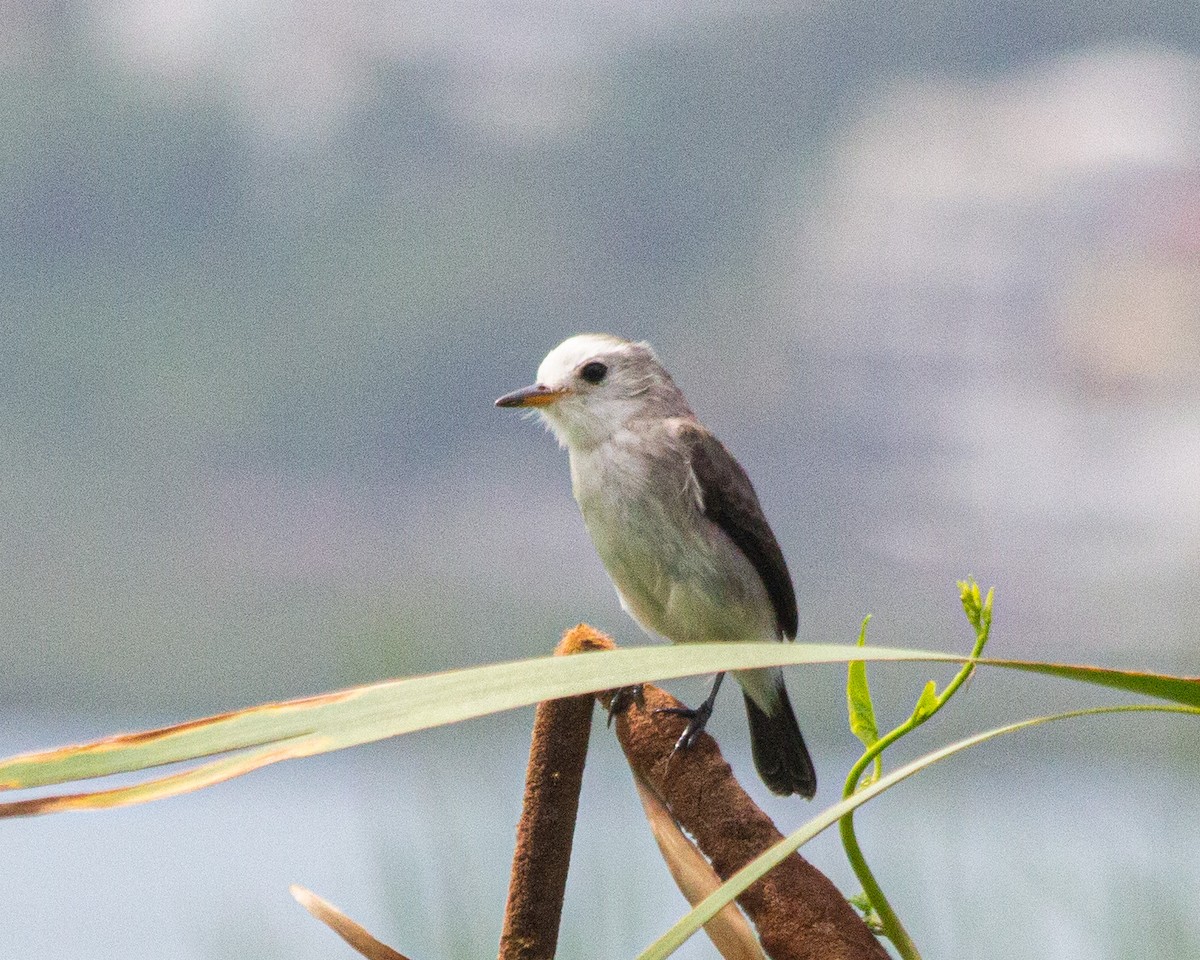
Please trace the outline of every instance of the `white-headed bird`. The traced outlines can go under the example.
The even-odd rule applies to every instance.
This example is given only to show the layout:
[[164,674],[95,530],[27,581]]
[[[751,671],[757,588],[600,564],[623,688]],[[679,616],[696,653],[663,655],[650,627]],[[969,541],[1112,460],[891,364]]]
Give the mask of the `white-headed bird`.
[[[497,406],[533,408],[568,451],[573,491],[591,538],[617,590],[622,606],[644,629],[678,643],[756,641],[794,639],[798,625],[795,594],[786,563],[746,472],[715,436],[700,423],[648,344],[595,333],[569,337],[546,356],[538,369],[536,383],[498,398]],[[813,797],[817,779],[778,667],[735,671],[745,697],[755,766],[766,785],[776,794]],[[718,674],[708,697],[690,716],[679,746],[687,748],[708,721],[723,674]]]

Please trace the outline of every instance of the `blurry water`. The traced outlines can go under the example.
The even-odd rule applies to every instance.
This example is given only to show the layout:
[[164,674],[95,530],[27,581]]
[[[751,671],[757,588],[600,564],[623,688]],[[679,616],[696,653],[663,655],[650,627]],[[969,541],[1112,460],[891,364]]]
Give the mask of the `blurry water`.
[[[218,958],[333,958],[352,954],[289,899],[288,884],[309,886],[416,960],[488,956],[498,939],[527,743],[522,724],[478,724],[275,768],[199,794],[125,811],[2,822],[0,959],[45,958],[214,960]],[[1149,767],[1119,757],[1033,760],[994,749],[951,763],[901,787],[858,817],[863,845],[926,957],[965,960],[1022,957],[1075,960],[1135,957],[1192,958],[1200,954],[1200,924],[1193,907],[1200,895],[1200,824],[1192,777],[1154,760]],[[597,730],[585,782],[560,951],[561,957],[630,957],[660,934],[685,908],[654,851],[623,766],[607,734]],[[847,892],[855,892],[835,836],[815,840],[807,854]],[[798,826],[814,807],[772,799],[767,806],[783,829]],[[54,741],[55,732],[9,726],[0,746]],[[847,759],[825,757],[821,802],[830,800]],[[698,938],[682,950],[683,957],[711,957],[710,945]],[[1088,732],[1088,754],[1096,754],[1102,726]],[[734,756],[735,768],[749,770],[747,758]]]

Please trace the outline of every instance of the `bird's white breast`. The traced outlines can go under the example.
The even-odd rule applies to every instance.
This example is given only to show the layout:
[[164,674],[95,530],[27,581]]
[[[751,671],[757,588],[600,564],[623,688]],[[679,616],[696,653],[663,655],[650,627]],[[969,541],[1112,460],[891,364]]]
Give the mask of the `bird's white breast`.
[[775,639],[775,612],[757,571],[718,526],[704,516],[698,488],[685,451],[680,449],[667,425],[658,430],[618,431],[606,442],[584,450],[570,449],[572,485],[589,533],[627,611],[642,626],[675,642],[697,642]]

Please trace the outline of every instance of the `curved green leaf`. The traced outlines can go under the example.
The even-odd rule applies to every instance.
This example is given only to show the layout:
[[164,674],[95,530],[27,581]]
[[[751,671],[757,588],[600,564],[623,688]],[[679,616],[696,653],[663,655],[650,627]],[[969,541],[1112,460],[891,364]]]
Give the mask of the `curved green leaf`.
[[1092,715],[1141,712],[1178,713],[1200,715],[1200,709],[1189,707],[1146,705],[1124,705],[1079,710],[1034,718],[977,734],[932,752],[889,773],[852,795],[832,805],[749,863],[693,909],[639,956],[636,960],[664,960],[717,912],[805,843],[874,797],[916,773],[946,758],[997,737],[1046,723]]

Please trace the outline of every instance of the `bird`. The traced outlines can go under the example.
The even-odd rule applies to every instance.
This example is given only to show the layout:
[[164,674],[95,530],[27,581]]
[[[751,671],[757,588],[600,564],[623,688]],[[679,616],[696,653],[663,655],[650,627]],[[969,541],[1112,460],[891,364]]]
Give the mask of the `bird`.
[[[495,406],[534,411],[568,452],[572,489],[588,532],[626,612],[646,631],[676,643],[794,640],[797,630],[797,602],[786,562],[747,473],[723,444],[701,423],[649,344],[606,334],[585,333],[572,336],[552,349],[538,367],[535,384],[501,395]],[[775,794],[814,797],[816,773],[792,708],[780,667],[733,671],[745,698],[754,764],[765,785]],[[719,673],[700,707],[680,710],[690,720],[676,748],[688,748],[705,728],[725,674]]]

